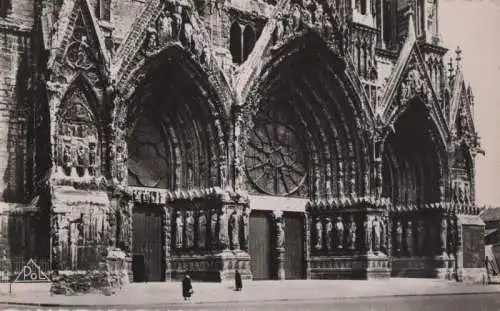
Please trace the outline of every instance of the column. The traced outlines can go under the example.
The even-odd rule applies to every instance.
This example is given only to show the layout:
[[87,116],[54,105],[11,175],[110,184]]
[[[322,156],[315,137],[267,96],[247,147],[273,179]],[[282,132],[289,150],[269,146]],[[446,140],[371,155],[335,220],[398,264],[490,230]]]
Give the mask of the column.
[[367,214],[363,225],[364,231],[364,243],[367,256],[368,255],[373,254],[372,247],[372,216],[368,215]]
[[171,258],[172,254],[171,250],[172,240],[172,225],[171,227],[172,219],[172,207],[162,202],[161,205],[164,213],[163,222],[164,241],[165,269],[165,281],[171,280],[172,276],[172,267]]
[[446,213],[443,213],[441,217],[440,234],[440,253],[443,258],[447,258],[447,240],[448,228],[447,217]]
[[285,225],[283,217],[283,211],[273,211],[274,225],[275,230],[274,231],[274,246],[275,260],[277,275],[277,280],[284,280],[285,278],[284,262],[285,258],[284,256],[285,248],[285,236],[284,227]]

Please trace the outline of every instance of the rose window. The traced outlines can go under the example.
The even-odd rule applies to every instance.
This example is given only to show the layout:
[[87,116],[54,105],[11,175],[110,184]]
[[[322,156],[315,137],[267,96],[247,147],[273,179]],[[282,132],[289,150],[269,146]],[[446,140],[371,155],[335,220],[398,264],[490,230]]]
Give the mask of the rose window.
[[290,195],[297,191],[300,186],[304,183],[306,176],[306,167],[302,150],[297,135],[289,126],[275,122],[257,123],[249,139],[248,149],[245,156],[245,164],[248,177],[253,184],[261,191],[267,194],[274,195]]

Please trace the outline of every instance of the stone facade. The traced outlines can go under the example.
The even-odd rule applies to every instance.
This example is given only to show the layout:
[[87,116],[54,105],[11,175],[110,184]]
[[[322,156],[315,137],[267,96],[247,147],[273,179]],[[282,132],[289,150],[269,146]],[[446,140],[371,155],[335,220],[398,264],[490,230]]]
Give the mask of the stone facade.
[[[473,94],[463,80],[460,49],[454,61],[445,62],[446,49],[441,45],[437,17],[438,0],[413,2],[298,0],[261,1],[121,0],[36,0],[2,1],[0,24],[5,58],[0,59],[0,126],[1,216],[4,262],[19,252],[12,242],[15,222],[23,228],[24,257],[49,257],[52,272],[92,271],[102,266],[110,249],[119,249],[126,254],[131,280],[141,270],[144,275],[165,281],[189,273],[200,279],[220,281],[231,278],[238,269],[245,278],[251,278],[256,253],[250,224],[256,204],[251,198],[257,194],[269,202],[262,209],[273,212],[269,237],[274,278],[285,280],[294,259],[287,256],[287,212],[299,213],[304,220],[302,231],[305,278],[384,278],[392,275],[455,278],[477,278],[485,268],[480,262],[485,253],[470,243],[471,238],[484,240],[484,227],[475,204],[474,157],[481,151],[472,118]],[[292,211],[285,199],[299,197],[303,204]]]

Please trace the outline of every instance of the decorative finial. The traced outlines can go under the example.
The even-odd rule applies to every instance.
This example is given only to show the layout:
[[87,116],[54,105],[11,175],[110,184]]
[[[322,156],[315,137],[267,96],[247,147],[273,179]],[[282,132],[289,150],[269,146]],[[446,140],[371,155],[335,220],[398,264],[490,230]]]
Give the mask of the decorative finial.
[[458,68],[460,65],[461,59],[462,61],[461,54],[462,52],[459,46],[457,46],[457,48],[455,52],[456,54],[456,64]]
[[406,14],[408,18],[408,38],[411,40],[416,40],[415,27],[414,18],[414,14],[412,6],[410,6],[409,9]]
[[448,63],[448,66],[449,68],[448,69],[450,78],[453,74],[454,69],[453,64],[453,60],[451,56]]

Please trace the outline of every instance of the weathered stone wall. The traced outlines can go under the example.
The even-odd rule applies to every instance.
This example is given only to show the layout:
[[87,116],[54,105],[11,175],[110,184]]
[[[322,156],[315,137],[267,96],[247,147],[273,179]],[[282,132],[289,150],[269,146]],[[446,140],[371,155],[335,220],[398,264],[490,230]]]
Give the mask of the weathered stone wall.
[[1,50],[0,65],[0,200],[17,201],[22,199],[24,190],[26,162],[26,131],[28,90],[30,82],[31,64],[31,45],[30,32],[33,24],[34,10],[33,1],[27,0],[13,1],[12,13],[5,18],[0,19],[0,46]]

